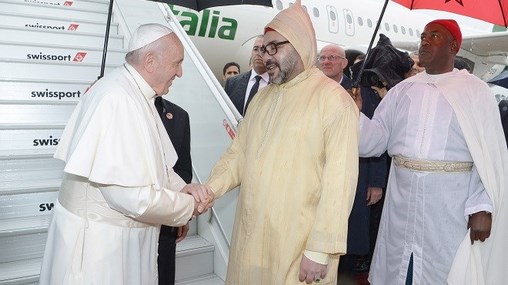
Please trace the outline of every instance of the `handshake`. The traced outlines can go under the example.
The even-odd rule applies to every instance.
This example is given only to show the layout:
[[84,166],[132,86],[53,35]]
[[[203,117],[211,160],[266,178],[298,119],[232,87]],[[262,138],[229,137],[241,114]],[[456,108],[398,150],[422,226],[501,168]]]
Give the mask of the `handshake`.
[[201,214],[213,206],[214,202],[214,194],[210,187],[204,184],[200,184],[190,183],[185,186],[180,192],[186,193],[193,196],[195,201],[194,206],[194,211],[193,216],[197,216]]

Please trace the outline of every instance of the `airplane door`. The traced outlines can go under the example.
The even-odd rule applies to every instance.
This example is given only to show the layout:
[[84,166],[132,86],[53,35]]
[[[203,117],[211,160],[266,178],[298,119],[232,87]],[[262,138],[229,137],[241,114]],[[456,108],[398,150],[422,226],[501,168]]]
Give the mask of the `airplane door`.
[[354,36],[355,32],[354,19],[352,11],[348,9],[344,9],[343,11],[344,15],[345,29],[345,34],[349,36]]
[[328,26],[329,32],[334,33],[338,33],[339,29],[338,15],[337,14],[336,8],[330,5],[327,5],[326,8],[328,19]]

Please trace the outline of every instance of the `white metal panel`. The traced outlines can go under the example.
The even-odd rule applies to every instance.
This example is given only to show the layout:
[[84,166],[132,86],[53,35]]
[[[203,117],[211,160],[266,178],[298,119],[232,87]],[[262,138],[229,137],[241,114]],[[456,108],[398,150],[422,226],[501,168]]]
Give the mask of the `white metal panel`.
[[[68,45],[69,43],[84,48],[102,48],[104,44],[104,34],[86,33],[51,30],[40,30],[32,28],[17,28],[1,25],[0,28],[0,33],[2,36],[2,40],[12,42],[20,42],[30,44],[39,44]],[[121,36],[110,34],[108,43],[108,47],[114,49],[123,49],[123,39]]]
[[[62,15],[62,18],[46,18],[45,15],[32,15],[28,16],[24,14],[16,13],[5,13],[0,10],[0,17],[2,20],[2,24],[5,25],[20,28],[28,28],[46,30],[54,30],[78,32],[93,33],[105,33],[105,24],[103,21],[95,22],[88,20],[82,20],[76,21],[71,17],[65,18],[66,13]],[[118,34],[118,23],[111,23],[110,32],[114,34]]]
[[41,258],[17,261],[5,263],[0,263],[0,285],[37,285],[38,283],[41,264]]
[[193,278],[184,280],[179,280],[174,283],[177,285],[223,285],[225,284],[224,280],[223,280],[216,275],[214,274],[208,274],[210,275],[206,275]]
[[1,224],[5,224],[5,220],[26,217],[42,216],[51,214],[58,194],[57,191],[50,192],[28,193],[12,195],[4,195],[0,196],[0,220]]
[[35,258],[40,258],[43,256],[45,243],[47,237],[47,233],[39,233],[37,234],[21,235],[17,235],[5,237],[0,237],[0,252],[3,252],[0,256],[0,263],[6,262],[10,262],[16,260],[23,260]]
[[63,81],[59,82],[43,82],[32,80],[34,81],[6,81],[0,79],[0,101],[10,101],[14,100],[19,101],[26,101],[36,103],[48,103],[50,104],[54,102],[70,102],[75,103],[79,101],[92,82],[92,80],[87,82],[83,81],[67,82]]
[[1,151],[32,150],[38,151],[42,149],[48,150],[48,153],[53,153],[58,144],[63,131],[63,129],[7,129],[9,130],[0,129],[0,151]]
[[[101,49],[82,48],[74,46],[50,45],[27,45],[23,43],[13,42],[4,42],[0,44],[0,54],[4,55],[8,54],[9,58],[22,60],[52,62],[65,62],[77,64],[85,63],[102,64],[103,50]],[[123,62],[125,55],[125,51],[108,49],[107,58],[107,63],[116,62]]]
[[[33,79],[50,81],[73,80],[84,80],[93,81],[99,76],[101,67],[99,64],[89,64],[83,63],[77,64],[73,64],[65,62],[43,62],[41,61],[31,62],[27,60],[10,60],[0,59],[0,77],[7,79],[11,78],[29,80]],[[106,72],[111,69],[121,65],[106,65]]]
[[79,9],[85,10],[100,11],[107,11],[108,7],[108,2],[91,2],[85,1],[63,0],[1,0],[5,3],[11,3],[27,5],[31,5],[39,7],[47,7],[47,6],[55,8],[60,8],[64,11]]
[[188,236],[185,241],[178,245],[176,256],[177,257],[176,264],[175,282],[197,276],[209,274],[213,273],[213,254],[214,248],[212,244],[201,237],[197,235],[192,236]]
[[73,105],[28,105],[0,104],[0,124],[31,124],[35,125],[40,124],[65,124],[70,116],[75,106]]
[[2,181],[1,187],[10,182],[14,182],[18,181],[21,182],[33,180],[35,181],[43,179],[61,179],[62,177],[64,165],[62,161],[49,157],[44,158],[28,158],[4,160],[0,162],[0,181]]
[[39,158],[24,158],[0,160],[0,194],[5,195],[16,193],[37,192],[37,188],[41,191],[54,191],[59,187],[63,172],[64,165],[62,161],[54,159],[50,156]]
[[101,21],[105,23],[107,19],[107,9],[101,10],[79,10],[75,9],[73,10],[68,8],[64,10],[58,7],[50,5],[26,5],[22,3],[18,3],[6,2],[3,0],[0,3],[0,11],[3,11],[5,13],[14,13],[28,15],[28,16],[35,15],[44,15],[47,17],[61,17],[64,13],[67,17],[71,17],[77,21],[84,20],[97,21]]

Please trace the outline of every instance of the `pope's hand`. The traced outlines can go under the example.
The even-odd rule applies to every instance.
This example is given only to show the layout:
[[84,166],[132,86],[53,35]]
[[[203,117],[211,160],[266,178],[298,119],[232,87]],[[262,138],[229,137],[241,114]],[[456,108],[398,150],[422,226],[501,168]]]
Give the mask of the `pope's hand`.
[[213,206],[214,194],[211,190],[207,185],[190,183],[186,185],[181,191],[181,192],[189,194],[193,196],[195,200],[195,204],[194,215],[200,215],[211,207]]

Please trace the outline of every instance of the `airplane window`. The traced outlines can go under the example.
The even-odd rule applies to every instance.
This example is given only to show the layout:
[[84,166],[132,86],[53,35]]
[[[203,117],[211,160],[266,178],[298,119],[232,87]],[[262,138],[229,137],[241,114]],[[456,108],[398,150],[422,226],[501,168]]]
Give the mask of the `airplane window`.
[[406,32],[405,27],[403,26],[401,26],[401,30],[402,34],[404,34],[405,36]]
[[282,10],[283,9],[283,5],[282,1],[278,0],[276,2],[276,7],[278,10]]
[[350,14],[347,14],[346,20],[348,24],[352,24],[353,22],[353,20]]
[[329,16],[332,21],[335,21],[337,18],[335,12],[334,12],[330,10],[329,12]]
[[313,13],[315,17],[319,17],[319,10],[318,9],[314,7],[313,9]]
[[386,31],[390,31],[390,27],[388,23],[385,23],[385,27]]
[[419,30],[417,28],[416,31],[416,36],[419,37],[420,37],[421,34]]
[[371,19],[367,19],[367,24],[369,28],[372,28],[372,23]]
[[307,7],[304,5],[302,5],[302,7],[307,13]]
[[398,33],[398,28],[394,23],[393,25],[393,31],[396,33]]
[[358,17],[358,24],[361,26],[363,26],[363,19],[360,17]]
[[413,36],[413,32],[412,28],[409,28],[409,32],[410,36]]

